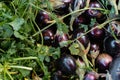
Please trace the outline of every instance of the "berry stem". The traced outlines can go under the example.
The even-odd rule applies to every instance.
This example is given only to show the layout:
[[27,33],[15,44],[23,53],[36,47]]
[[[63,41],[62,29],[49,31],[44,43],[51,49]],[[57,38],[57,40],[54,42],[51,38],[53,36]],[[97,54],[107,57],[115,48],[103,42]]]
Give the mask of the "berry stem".
[[89,68],[90,67],[89,64],[87,57],[87,55],[83,55],[82,58],[85,63],[86,67]]

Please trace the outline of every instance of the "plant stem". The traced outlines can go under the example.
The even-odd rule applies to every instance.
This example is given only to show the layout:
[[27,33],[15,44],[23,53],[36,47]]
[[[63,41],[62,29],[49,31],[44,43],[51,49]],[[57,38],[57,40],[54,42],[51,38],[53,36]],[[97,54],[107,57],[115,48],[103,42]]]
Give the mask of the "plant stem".
[[79,80],[83,80],[84,78],[84,74],[80,74],[82,75],[79,75]]
[[15,80],[13,78],[7,70],[6,71],[7,75],[9,76],[11,80]]
[[16,58],[12,59],[15,61],[24,60],[32,60],[30,59],[34,60],[37,60],[39,58],[35,57],[23,57],[21,58]]
[[[101,8],[82,8],[84,9],[80,9],[72,12],[68,14],[67,14],[64,16],[58,19],[61,20],[62,20],[67,17],[73,14],[84,11],[90,9],[92,9],[104,11],[108,12],[109,11]],[[54,22],[42,29],[40,30],[42,31],[39,31],[31,36],[36,36],[37,35],[41,32],[55,24],[57,22],[54,20],[52,21]],[[49,12],[48,11],[48,13],[49,13]]]
[[36,23],[34,19],[33,21],[38,30],[41,37],[41,44],[43,45],[44,42],[43,41],[42,29],[41,31],[39,27]]
[[93,70],[95,70],[95,60],[96,59],[92,58]]
[[6,52],[4,50],[0,48],[0,50],[3,54],[4,53]]
[[88,60],[86,55],[83,55],[82,58],[85,63],[86,67],[89,68],[90,67],[89,64]]
[[46,67],[45,66],[43,62],[37,59],[38,60],[36,60],[39,65],[44,73],[45,80],[47,77],[47,80],[49,80],[49,75],[48,77],[49,72],[48,72]]
[[32,68],[23,66],[10,66],[11,68],[15,68],[28,70],[32,70]]
[[[36,60],[36,61],[39,65],[46,76],[48,73],[48,71],[46,71],[46,68],[42,61],[41,61],[36,57],[24,57],[22,58],[18,58],[12,59],[15,61],[24,60],[33,59],[31,60]],[[9,67],[16,68],[21,68],[31,70],[31,68],[20,66],[11,66]]]
[[110,20],[109,20],[93,28],[86,32],[82,35],[78,36],[77,38],[73,40],[73,42],[82,37],[82,36],[87,34],[96,28],[103,28],[104,26],[112,21],[119,19],[120,19],[120,18],[115,18]]

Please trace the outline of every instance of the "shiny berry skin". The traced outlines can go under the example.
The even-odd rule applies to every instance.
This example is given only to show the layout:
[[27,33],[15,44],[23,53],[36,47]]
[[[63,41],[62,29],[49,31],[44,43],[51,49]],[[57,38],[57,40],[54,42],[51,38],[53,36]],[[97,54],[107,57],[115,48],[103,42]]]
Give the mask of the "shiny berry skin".
[[47,29],[42,32],[43,36],[44,44],[49,46],[53,44],[52,43],[54,39],[54,34],[52,30],[48,29]]
[[36,22],[38,26],[42,26],[47,24],[47,21],[51,20],[50,19],[50,18],[47,12],[43,11],[39,11],[35,19],[35,23]]
[[[77,29],[73,32],[73,39],[75,39],[78,38],[78,41],[80,41],[84,45],[84,47],[87,47],[89,42],[89,39],[87,35],[84,35],[84,31],[82,29]],[[81,37],[80,36],[81,36]],[[80,38],[79,37],[80,37]]]
[[70,55],[64,54],[66,55],[62,55],[60,59],[58,61],[58,65],[57,66],[60,71],[62,71],[62,74],[67,75],[71,75],[75,74],[76,68],[76,63],[74,58]]
[[64,35],[56,35],[55,37],[58,42],[67,41],[68,39],[68,35],[66,34],[62,34]]
[[95,43],[92,43],[91,41],[89,52],[89,58],[92,59],[96,59],[96,58],[102,50],[101,49],[100,45]]
[[98,78],[97,73],[93,72],[90,72],[86,74],[84,78],[84,80],[98,80]]
[[80,23],[81,24],[87,24],[85,25],[90,24],[90,17],[87,16],[86,13],[84,13],[80,15],[75,19],[74,24],[74,25],[78,27]]
[[[118,55],[120,52],[120,44],[119,41],[118,43],[116,39],[115,41],[115,38],[111,36],[107,36],[109,37],[106,37],[103,44],[104,44],[104,46],[105,52],[106,52],[113,57]],[[118,37],[118,40],[120,40],[120,37]]]
[[59,44],[61,43],[69,40],[68,34],[63,33],[62,35],[60,34],[56,34],[55,37],[55,45],[56,47],[61,45]]
[[90,46],[90,51],[100,51],[100,46],[98,44],[92,43]]
[[104,33],[103,29],[96,28],[94,29],[90,32],[91,37],[93,37],[97,39],[100,39],[103,35],[104,37]]
[[[96,42],[96,43],[101,43],[104,40],[104,37],[105,37],[105,30],[102,28],[102,29],[100,29],[96,27],[97,25],[95,24],[95,26],[92,28],[92,30],[88,33],[90,40]],[[96,27],[96,28],[95,27]],[[93,29],[94,28],[94,29]]]
[[63,75],[61,71],[57,71],[53,73],[50,80],[69,80],[69,78],[68,77]]
[[[89,9],[87,12],[89,16],[94,17],[100,17],[102,14],[99,10]],[[101,8],[100,2],[99,4],[97,1],[93,1],[95,2],[90,2],[89,7],[90,8]]]
[[58,72],[54,72],[51,78],[51,80],[62,80],[62,75],[61,71],[56,71]]
[[114,59],[110,66],[109,71],[110,74],[113,80],[120,80],[120,56],[119,56],[115,58]]
[[109,69],[109,66],[113,59],[109,54],[105,53],[101,53],[101,55],[100,53],[96,59],[96,65],[97,67],[99,72],[104,72]]
[[104,22],[105,22],[106,18],[107,19],[106,15],[101,15],[100,17],[96,17],[96,21],[100,24]]
[[67,8],[69,8],[69,4],[63,4],[55,8],[54,12],[58,15],[64,15],[69,13],[69,9]]
[[62,0],[62,2],[67,4],[72,2],[74,0]]

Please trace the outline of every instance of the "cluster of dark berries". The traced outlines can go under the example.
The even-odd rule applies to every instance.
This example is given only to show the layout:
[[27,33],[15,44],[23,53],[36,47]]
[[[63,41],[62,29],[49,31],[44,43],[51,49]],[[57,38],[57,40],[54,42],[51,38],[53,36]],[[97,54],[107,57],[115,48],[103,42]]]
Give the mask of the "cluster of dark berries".
[[[36,22],[40,29],[44,29],[42,32],[42,38],[37,42],[41,42],[43,38],[43,44],[47,46],[58,47],[60,47],[61,51],[61,57],[55,61],[53,68],[54,68],[52,72],[51,73],[51,80],[65,80],[74,79],[72,80],[78,79],[81,74],[77,74],[78,67],[79,69],[81,65],[85,65],[83,71],[84,69],[84,75],[83,79],[86,80],[105,80],[109,77],[108,74],[109,72],[109,75],[112,75],[113,80],[119,80],[119,69],[120,64],[119,60],[120,46],[120,41],[119,31],[120,23],[119,19],[117,20],[109,21],[110,17],[109,13],[105,12],[105,10],[110,12],[113,6],[110,3],[106,5],[100,0],[62,0],[63,4],[55,8],[52,12],[59,18],[64,16],[70,14],[70,15],[62,19],[62,23],[64,23],[67,27],[68,25],[68,33],[61,32],[58,30],[58,26],[55,22],[51,17],[49,12],[45,11],[39,11],[36,17]],[[73,55],[70,50],[70,46],[74,43],[78,43],[78,44],[83,46],[85,49],[89,47],[87,54],[83,53],[83,55],[86,55],[89,67],[85,67],[87,65],[82,55]],[[118,15],[113,14],[113,20]],[[45,27],[51,25],[49,28],[45,29]],[[71,14],[70,13],[77,11],[78,9],[78,12]],[[79,62],[76,61],[79,59]],[[70,28],[72,25],[72,29]],[[105,22],[110,21],[107,23]],[[55,23],[52,25],[50,24]],[[89,4],[86,3],[89,2]],[[79,73],[81,73],[80,70]],[[104,1],[107,2],[109,1]],[[62,45],[65,44],[67,45]]]

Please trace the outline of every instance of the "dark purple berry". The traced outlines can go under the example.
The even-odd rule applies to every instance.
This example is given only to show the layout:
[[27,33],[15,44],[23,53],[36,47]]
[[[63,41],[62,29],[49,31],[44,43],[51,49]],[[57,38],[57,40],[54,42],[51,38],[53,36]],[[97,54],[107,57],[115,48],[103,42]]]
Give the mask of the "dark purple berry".
[[106,37],[103,44],[104,44],[104,46],[105,52],[106,52],[112,56],[112,57],[117,56],[120,52],[120,41],[119,43],[120,37],[116,37],[119,39],[117,41],[114,37],[110,36],[107,36],[109,37]]
[[104,32],[103,29],[96,28],[94,29],[90,32],[91,37],[99,39],[103,36],[104,36]]
[[43,36],[44,44],[49,46],[52,45],[54,38],[54,34],[52,30],[48,29],[47,29],[42,32]]
[[68,34],[62,33],[64,34],[56,34],[55,37],[55,46],[61,46],[62,48],[61,43],[64,42],[65,42],[69,40]]
[[96,60],[96,65],[100,73],[101,72],[106,72],[107,69],[108,71],[109,67],[109,66],[113,59],[109,54],[105,53],[100,53],[102,54],[99,54]]
[[54,72],[51,78],[51,80],[62,80],[62,75],[61,71],[56,71],[58,72]]
[[84,31],[82,29],[78,29],[74,31],[73,34],[73,39],[77,39],[78,37],[78,42],[79,40],[81,44],[82,43],[86,48],[88,46],[89,40],[89,39],[87,35],[84,35]]
[[106,18],[107,19],[106,15],[101,15],[100,17],[96,17],[96,21],[101,24],[101,23],[105,22]]
[[94,43],[95,44],[91,44],[90,47],[90,51],[100,51],[100,46],[99,45]]
[[77,27],[81,24],[90,24],[90,17],[87,16],[86,13],[84,13],[80,15],[75,19],[74,23],[74,27],[77,26]]
[[98,74],[95,72],[90,72],[86,74],[84,78],[84,80],[98,80]]
[[69,4],[63,4],[55,8],[54,12],[58,15],[64,15],[69,13]]
[[[92,17],[99,17],[103,14],[98,10],[92,9],[90,9],[87,11],[88,15],[90,15]],[[97,1],[93,1],[95,2],[90,2],[89,7],[90,8],[101,8],[100,2],[99,4]]]
[[63,74],[66,75],[71,75],[75,74],[76,68],[76,63],[74,58],[70,55],[62,55],[60,59],[58,61],[58,68],[61,72],[62,71]]
[[[98,26],[95,24],[95,26],[94,27],[93,26],[91,31],[88,34],[89,34],[89,37],[91,41],[94,41],[94,42],[99,43],[101,44],[104,39],[105,36],[105,30],[103,28],[100,29],[100,28],[97,28],[96,26]],[[95,27],[96,27],[96,28]]]
[[38,26],[44,28],[41,26],[45,26],[47,23],[48,20],[49,22],[50,18],[47,12],[43,11],[39,11],[35,19],[35,23],[36,22]]

